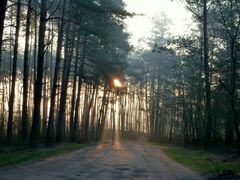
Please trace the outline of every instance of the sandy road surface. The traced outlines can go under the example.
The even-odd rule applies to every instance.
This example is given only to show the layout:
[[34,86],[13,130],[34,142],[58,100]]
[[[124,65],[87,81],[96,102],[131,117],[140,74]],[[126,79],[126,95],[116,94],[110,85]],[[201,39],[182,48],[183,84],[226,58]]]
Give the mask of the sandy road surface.
[[189,169],[177,163],[169,158],[162,152],[160,148],[156,146],[138,143],[126,142],[126,143],[111,145],[113,144],[107,144],[89,147],[64,155],[43,160],[42,161],[26,163],[18,166],[3,168],[0,169],[0,180],[4,179],[8,180],[53,180],[57,179],[64,180],[87,180],[91,179],[96,180],[107,180],[114,179],[112,180],[122,179],[163,180],[167,179],[172,180],[178,179],[187,180],[203,179]]

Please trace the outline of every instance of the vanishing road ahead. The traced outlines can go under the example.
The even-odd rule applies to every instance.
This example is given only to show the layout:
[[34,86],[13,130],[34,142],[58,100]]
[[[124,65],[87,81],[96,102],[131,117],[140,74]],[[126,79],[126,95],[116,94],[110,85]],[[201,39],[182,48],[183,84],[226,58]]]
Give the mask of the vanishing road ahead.
[[2,168],[0,170],[0,179],[7,180],[53,180],[57,179],[62,180],[106,180],[128,179],[147,180],[180,180],[192,180],[203,179],[191,170],[177,163],[166,156],[158,146],[139,143],[125,142],[126,143],[112,145],[110,144],[106,144],[84,148],[68,154],[55,157],[36,162],[31,162],[12,167]]

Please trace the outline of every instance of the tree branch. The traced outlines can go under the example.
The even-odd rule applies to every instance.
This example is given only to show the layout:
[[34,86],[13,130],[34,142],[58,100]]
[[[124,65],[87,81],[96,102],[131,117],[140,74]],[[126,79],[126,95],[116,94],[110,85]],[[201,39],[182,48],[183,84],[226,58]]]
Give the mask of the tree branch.
[[232,92],[228,89],[228,87],[223,83],[221,79],[220,78],[219,82],[224,88],[231,98],[233,96]]

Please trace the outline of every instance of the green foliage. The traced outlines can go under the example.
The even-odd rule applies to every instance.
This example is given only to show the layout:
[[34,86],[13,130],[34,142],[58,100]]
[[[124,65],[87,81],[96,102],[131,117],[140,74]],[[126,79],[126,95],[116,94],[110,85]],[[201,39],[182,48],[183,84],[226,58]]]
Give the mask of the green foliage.
[[88,40],[87,45],[86,59],[87,63],[86,64],[91,66],[86,67],[85,76],[98,80],[107,79],[115,73],[118,66],[119,72],[120,74],[126,68],[126,64],[125,60],[131,48],[128,41],[129,37],[129,34],[125,32],[124,27],[125,29],[124,18],[129,15],[124,9],[125,5],[122,0],[115,1],[109,0],[90,1],[80,0],[73,0],[73,7],[72,16],[75,22],[80,25],[79,28],[80,33],[85,34]]
[[65,144],[63,145],[55,146],[51,148],[30,149],[15,150],[17,151],[15,151],[11,150],[7,152],[1,152],[0,155],[0,167],[10,165],[18,164],[32,160],[37,160],[50,157],[57,155],[58,155],[73,151],[78,149],[84,147],[84,145],[76,144]]

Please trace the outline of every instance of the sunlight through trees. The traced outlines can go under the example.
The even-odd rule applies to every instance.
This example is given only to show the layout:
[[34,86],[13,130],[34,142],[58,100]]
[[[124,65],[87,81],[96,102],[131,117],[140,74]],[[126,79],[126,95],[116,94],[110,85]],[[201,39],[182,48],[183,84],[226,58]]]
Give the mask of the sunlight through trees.
[[[182,0],[178,3],[184,6],[192,17],[191,25],[186,31],[179,34],[174,34],[171,18],[167,12],[157,13],[152,19],[150,30],[146,36],[138,41],[140,46],[132,46],[131,36],[127,29],[130,18],[147,17],[147,12],[127,12],[127,1],[117,0],[14,0],[1,0],[0,5],[0,143],[9,146],[19,144],[36,148],[44,145],[49,146],[59,143],[71,142],[76,143],[109,142],[118,143],[122,140],[141,138],[160,143],[164,142],[178,144],[186,146],[191,145],[208,148],[219,144],[224,147],[234,147],[234,153],[240,157],[240,129],[239,125],[240,107],[239,103],[240,87],[239,52],[240,2],[236,0]],[[135,29],[144,27],[147,23],[142,21]]]

